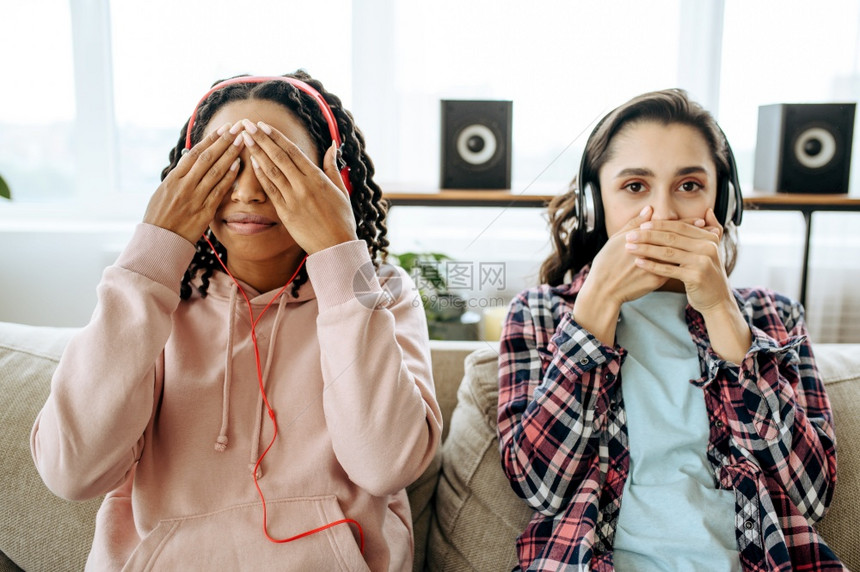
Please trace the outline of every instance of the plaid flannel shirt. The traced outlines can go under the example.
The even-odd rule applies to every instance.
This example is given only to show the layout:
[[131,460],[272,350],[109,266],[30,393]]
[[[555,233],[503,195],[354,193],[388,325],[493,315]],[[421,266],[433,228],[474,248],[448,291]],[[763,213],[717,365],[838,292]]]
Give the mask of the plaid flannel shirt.
[[[588,271],[585,267],[569,285],[528,289],[513,300],[503,329],[499,367],[500,383],[498,417],[499,443],[503,468],[515,492],[537,511],[517,543],[520,568],[530,570],[613,570],[613,543],[625,481],[629,472],[629,450],[620,371],[627,352],[621,346],[607,347],[574,321],[573,303]],[[813,527],[830,505],[836,478],[836,451],[831,409],[815,364],[799,304],[765,289],[734,290],[736,300],[751,330],[753,344],[740,365],[724,361],[712,351],[702,316],[688,305],[685,320],[697,348],[702,376],[691,382],[702,389],[711,424],[707,456],[713,470],[715,486],[734,492],[736,513],[735,530],[741,565],[748,571],[817,571],[846,569]]]

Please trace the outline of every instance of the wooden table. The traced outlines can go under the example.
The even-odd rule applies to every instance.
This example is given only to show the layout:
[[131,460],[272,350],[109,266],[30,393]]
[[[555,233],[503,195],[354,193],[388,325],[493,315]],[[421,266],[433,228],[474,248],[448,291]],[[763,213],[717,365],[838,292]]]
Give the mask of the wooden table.
[[[860,212],[860,197],[843,194],[805,194],[752,191],[744,195],[744,208],[748,211],[797,211],[802,213],[805,225],[804,249],[799,300],[802,304],[806,304],[808,273],[812,224],[812,214],[817,211]],[[555,195],[554,193],[504,190],[465,190],[438,189],[423,191],[387,191],[383,193],[393,206],[470,207],[544,208]]]

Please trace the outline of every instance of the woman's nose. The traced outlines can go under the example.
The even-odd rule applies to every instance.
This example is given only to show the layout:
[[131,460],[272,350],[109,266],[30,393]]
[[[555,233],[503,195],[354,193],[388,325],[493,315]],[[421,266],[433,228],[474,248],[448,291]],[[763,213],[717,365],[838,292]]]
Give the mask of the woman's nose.
[[250,157],[243,153],[239,169],[239,173],[236,178],[231,189],[230,195],[233,202],[252,203],[259,203],[267,201],[267,196],[255,174],[250,162]]
[[676,220],[680,218],[670,190],[653,193],[653,198],[650,204],[653,210],[652,220]]

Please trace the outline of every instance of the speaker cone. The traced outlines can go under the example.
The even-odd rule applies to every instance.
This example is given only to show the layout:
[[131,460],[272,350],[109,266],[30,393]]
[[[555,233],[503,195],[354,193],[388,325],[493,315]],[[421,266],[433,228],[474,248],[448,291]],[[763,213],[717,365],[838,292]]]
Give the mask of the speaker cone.
[[495,154],[498,145],[496,137],[492,130],[485,125],[481,124],[471,124],[462,129],[457,138],[456,144],[458,153],[463,160],[473,165],[481,165],[491,160]]
[[831,132],[821,127],[812,127],[806,129],[797,136],[794,145],[795,158],[801,166],[811,170],[823,168],[832,161],[837,153],[837,140]]

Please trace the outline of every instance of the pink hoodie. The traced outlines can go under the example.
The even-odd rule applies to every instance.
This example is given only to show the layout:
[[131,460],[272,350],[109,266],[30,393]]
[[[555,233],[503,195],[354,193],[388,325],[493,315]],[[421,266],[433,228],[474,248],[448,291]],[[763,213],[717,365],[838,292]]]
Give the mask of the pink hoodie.
[[[363,532],[365,547],[361,555],[358,525],[340,524],[289,543],[275,543],[265,538],[262,505],[253,480],[253,467],[273,436],[272,422],[265,410],[256,370],[246,302],[231,280],[221,271],[213,275],[208,297],[179,301],[179,284],[195,248],[176,234],[142,223],[116,264],[106,269],[99,288],[99,303],[90,323],[69,343],[53,379],[51,393],[33,428],[30,447],[37,467],[49,489],[66,499],[87,499],[108,493],[99,512],[87,570],[412,570],[412,538],[410,511],[404,488],[421,474],[432,458],[440,439],[442,418],[435,399],[424,314],[413,283],[401,269],[383,267],[385,290],[373,273],[361,279],[370,262],[365,242],[354,241],[314,254],[307,259],[309,279],[295,299],[288,290],[266,311],[256,328],[266,394],[278,421],[278,436],[259,467],[258,482],[266,500],[268,534],[279,540],[343,519],[355,519]],[[277,292],[258,294],[244,284],[256,317]]]

